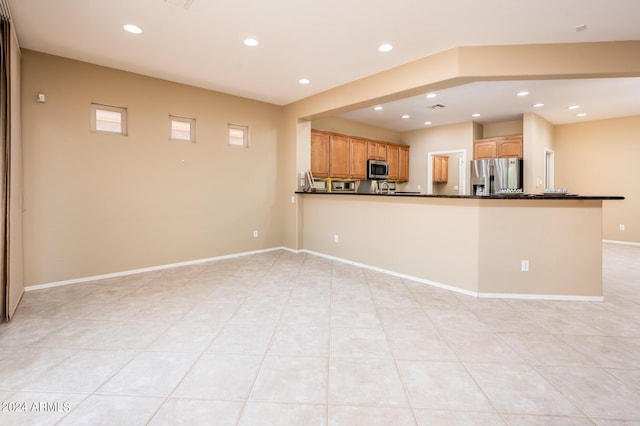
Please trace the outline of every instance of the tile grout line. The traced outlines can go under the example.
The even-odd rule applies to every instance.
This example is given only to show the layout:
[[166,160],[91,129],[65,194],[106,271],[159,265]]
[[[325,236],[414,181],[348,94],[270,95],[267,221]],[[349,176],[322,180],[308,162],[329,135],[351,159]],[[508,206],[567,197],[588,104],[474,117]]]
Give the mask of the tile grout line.
[[[375,309],[376,315],[380,324],[381,328],[395,368],[396,373],[402,385],[405,396],[407,400],[415,426],[419,424],[407,384],[405,382],[396,358],[394,354],[380,313],[378,305],[375,301],[371,288],[371,285],[366,273],[364,273],[364,278]],[[401,280],[401,281],[404,286],[404,280]],[[413,297],[410,291],[409,293]]]
[[[207,345],[198,355],[190,367],[164,399],[162,403],[147,420],[147,424],[151,422],[172,397],[174,393],[180,386],[188,375],[192,372],[195,366],[207,352],[207,350],[220,335],[225,328],[229,323],[233,317],[240,309],[243,304],[250,295],[251,292],[244,297],[243,302],[239,303],[233,314],[229,316],[224,323],[211,339]],[[232,276],[240,270],[240,269],[247,264],[245,263],[236,267]],[[264,272],[259,281],[267,274],[268,270]],[[193,399],[193,397],[189,397],[185,399]],[[238,419],[239,422],[240,417]]]
[[[465,364],[446,338],[439,326],[434,322],[434,329],[436,333],[456,358],[458,363],[477,387],[496,414],[502,419],[505,424],[508,424],[502,413],[498,410],[493,401],[486,393],[485,391],[468,369]],[[421,311],[431,320],[426,307],[416,299],[416,301],[420,306]],[[474,314],[477,319],[484,324],[481,318]],[[415,296],[407,286],[408,289],[411,295],[415,297]],[[471,311],[466,305],[465,310]],[[403,283],[406,287],[406,284],[403,279]],[[458,299],[458,303],[461,303]]]
[[331,394],[331,385],[332,351],[332,330],[333,300],[334,279],[335,261],[331,260],[330,262],[331,270],[329,278],[329,306],[328,331],[327,354],[327,382],[326,397],[325,420],[325,425],[329,426],[330,416]]
[[[291,297],[292,288],[288,288],[288,293],[287,300],[283,304],[274,328],[272,332],[261,361],[257,369],[248,393],[240,410],[236,424],[239,425],[247,409],[247,406],[255,389],[255,386],[259,377],[267,357],[277,329],[282,319],[283,313],[288,301]],[[299,265],[294,282],[297,282],[297,280],[300,275],[300,267]],[[264,278],[273,267],[273,263],[268,271],[262,276],[259,282],[263,280]],[[281,258],[284,252],[281,252],[277,259]],[[259,284],[255,286],[258,287]]]

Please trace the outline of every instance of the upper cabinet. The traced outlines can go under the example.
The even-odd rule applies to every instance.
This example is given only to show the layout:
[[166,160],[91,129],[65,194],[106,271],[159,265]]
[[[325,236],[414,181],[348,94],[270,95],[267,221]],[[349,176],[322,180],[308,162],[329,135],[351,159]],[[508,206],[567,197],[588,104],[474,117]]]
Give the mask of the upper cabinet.
[[347,136],[335,135],[331,135],[330,150],[330,177],[341,178],[349,178],[350,172],[349,168],[350,162],[350,141]]
[[433,155],[433,172],[432,181],[435,183],[444,183],[448,182],[448,161],[449,157],[441,155]]
[[350,138],[350,179],[363,180],[367,178],[367,140],[359,138]]
[[406,145],[402,145],[399,149],[399,170],[398,181],[405,182],[409,181],[409,157],[410,147]]
[[329,177],[330,170],[329,166],[330,144],[330,134],[313,131],[311,133],[311,171],[314,177],[323,178]]
[[387,161],[389,165],[389,169],[388,180],[399,180],[400,169],[399,158],[399,151],[400,149],[398,145],[387,145]]
[[363,180],[367,179],[367,159],[375,159],[389,162],[390,169],[389,180],[402,181],[409,181],[409,146],[383,142],[312,129],[311,134],[311,170],[314,177],[321,178],[333,178]]
[[388,144],[383,142],[369,140],[367,144],[368,154],[368,159],[386,161],[388,154]]
[[498,157],[514,157],[523,158],[523,135],[504,137],[498,142]]
[[493,139],[483,139],[474,141],[474,160],[493,158],[497,158],[497,141]]
[[387,161],[389,164],[389,175],[388,180],[403,182],[409,181],[409,146],[405,145],[387,144]]
[[474,160],[482,159],[514,157],[523,158],[523,135],[516,135],[514,136],[508,136],[488,138],[474,141]]

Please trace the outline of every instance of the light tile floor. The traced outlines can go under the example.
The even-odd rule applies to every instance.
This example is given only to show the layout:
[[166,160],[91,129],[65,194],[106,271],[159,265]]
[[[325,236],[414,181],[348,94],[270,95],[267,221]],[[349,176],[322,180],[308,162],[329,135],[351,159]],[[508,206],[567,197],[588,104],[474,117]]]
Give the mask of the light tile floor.
[[96,424],[339,425],[593,425],[640,424],[640,247],[604,244],[604,303],[478,299],[314,256],[278,251],[193,266],[26,293],[13,322],[0,325],[0,424]]

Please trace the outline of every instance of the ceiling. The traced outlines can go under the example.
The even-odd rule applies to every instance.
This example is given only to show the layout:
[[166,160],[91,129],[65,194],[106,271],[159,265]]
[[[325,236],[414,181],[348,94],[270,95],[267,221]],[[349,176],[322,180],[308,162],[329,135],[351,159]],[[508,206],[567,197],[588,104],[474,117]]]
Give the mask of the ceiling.
[[[384,109],[366,108],[342,114],[341,118],[370,124],[378,127],[400,132],[473,120],[483,124],[521,119],[523,113],[533,112],[555,125],[590,120],[596,120],[633,115],[640,115],[640,78],[613,78],[611,79],[590,79],[478,82],[454,87],[432,93],[437,97],[427,99],[426,94],[379,105]],[[523,92],[529,92],[524,96],[517,95]]]
[[[280,105],[284,105],[373,74],[458,46],[607,41],[640,39],[640,0],[446,0],[322,0],[55,0],[7,0],[21,47]],[[482,113],[477,121],[500,121],[528,111],[533,102],[545,102],[545,107],[535,111],[553,123],[576,121],[574,110],[569,115],[565,107],[577,102],[588,115],[582,119],[606,118],[607,111],[616,111],[616,116],[640,114],[640,79],[566,81],[478,83],[444,90],[428,102],[422,96],[392,103],[374,114],[369,110],[353,112],[344,116],[399,131],[420,128],[427,119],[435,125],[470,119],[471,111]],[[143,34],[134,35],[123,30],[123,24],[134,24],[142,28]],[[255,37],[260,43],[256,48],[243,45],[245,37]],[[376,49],[382,43],[391,43],[395,48],[384,54]],[[435,103],[446,105],[441,111],[427,111],[426,106]],[[526,99],[512,99],[520,89],[531,93]],[[309,78],[310,84],[299,84],[301,78]],[[397,119],[403,114],[411,114],[411,119]]]

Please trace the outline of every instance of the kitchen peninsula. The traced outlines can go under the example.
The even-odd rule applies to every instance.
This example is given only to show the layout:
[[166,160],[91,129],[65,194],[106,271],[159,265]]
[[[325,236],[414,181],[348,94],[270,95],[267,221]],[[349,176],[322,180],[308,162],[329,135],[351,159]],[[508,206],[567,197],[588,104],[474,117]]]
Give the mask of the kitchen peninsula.
[[529,195],[480,197],[472,196],[457,196],[299,192],[297,196],[299,227],[302,247],[307,251],[367,266],[426,283],[478,297],[529,298],[602,301],[602,206],[604,201],[625,199],[617,196],[533,196]]

